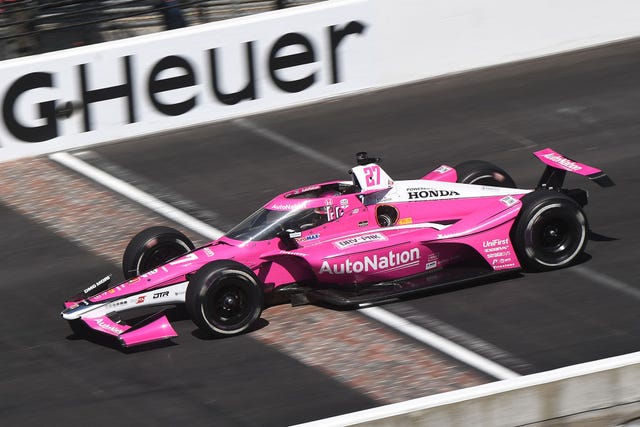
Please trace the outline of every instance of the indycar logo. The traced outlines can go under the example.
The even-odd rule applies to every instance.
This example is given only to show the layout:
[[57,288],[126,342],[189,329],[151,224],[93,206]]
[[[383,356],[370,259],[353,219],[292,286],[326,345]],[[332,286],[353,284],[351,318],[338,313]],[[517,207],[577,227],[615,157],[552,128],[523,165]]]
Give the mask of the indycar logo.
[[445,197],[457,196],[461,195],[456,191],[450,190],[422,189],[416,188],[418,189],[409,188],[408,191],[409,200],[418,199],[442,198]]
[[398,253],[390,250],[387,255],[380,256],[376,255],[371,256],[365,256],[363,260],[351,261],[348,257],[345,262],[330,264],[328,261],[324,260],[318,274],[326,273],[331,275],[340,274],[349,274],[375,271],[375,272],[396,270],[418,265],[420,258],[420,253],[418,247]]

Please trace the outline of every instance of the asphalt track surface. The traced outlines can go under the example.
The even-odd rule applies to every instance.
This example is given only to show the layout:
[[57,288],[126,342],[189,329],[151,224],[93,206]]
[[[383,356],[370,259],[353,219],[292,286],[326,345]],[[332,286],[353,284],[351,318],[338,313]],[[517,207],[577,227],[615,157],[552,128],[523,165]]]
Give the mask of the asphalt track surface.
[[[297,186],[349,176],[338,165],[353,163],[355,152],[365,150],[384,157],[383,168],[395,179],[418,178],[438,165],[472,159],[490,160],[510,172],[520,187],[533,187],[543,168],[529,153],[548,146],[574,159],[604,169],[618,186],[604,190],[582,179],[571,177],[567,184],[587,188],[591,197],[586,209],[592,231],[586,257],[575,267],[543,274],[526,274],[496,282],[438,292],[399,303],[386,304],[384,308],[485,356],[518,373],[527,374],[640,350],[640,264],[637,260],[640,237],[640,178],[637,170],[640,163],[640,41],[633,41],[580,52],[459,75],[289,110],[93,148],[86,160],[226,230],[275,194]],[[0,339],[4,348],[0,360],[3,423],[27,425],[66,420],[78,426],[97,413],[99,424],[174,425],[183,421],[196,425],[286,425],[376,406],[379,402],[247,335],[213,342],[195,339],[187,322],[177,323],[180,351],[152,350],[128,354],[73,337],[58,316],[58,305],[74,288],[68,282],[88,283],[114,266],[7,207],[0,205],[3,234],[0,251],[3,262],[0,277],[2,321]]]

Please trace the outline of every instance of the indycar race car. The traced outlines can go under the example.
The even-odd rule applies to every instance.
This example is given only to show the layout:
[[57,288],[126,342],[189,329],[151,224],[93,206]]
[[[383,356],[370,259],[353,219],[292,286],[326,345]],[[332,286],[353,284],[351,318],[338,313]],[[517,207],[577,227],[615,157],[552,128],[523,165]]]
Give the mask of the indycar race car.
[[163,310],[131,325],[122,316],[137,309],[184,304],[190,317],[199,328],[213,335],[225,336],[239,334],[251,326],[269,305],[317,303],[350,307],[379,302],[436,286],[460,283],[518,270],[539,271],[561,268],[573,264],[586,247],[589,227],[583,208],[587,203],[586,190],[562,188],[566,172],[584,175],[604,187],[614,184],[601,170],[569,159],[548,148],[533,154],[547,165],[535,189],[519,189],[506,171],[486,161],[467,161],[454,167],[442,165],[419,179],[394,182],[379,165],[380,159],[357,153],[357,165],[351,169],[352,180],[326,182],[291,190],[274,198],[220,238],[197,249],[182,232],[166,227],[153,227],[142,231],[130,241],[122,257],[125,282],[112,285],[108,275],[66,301],[62,317],[71,323],[73,331],[90,330],[115,337],[127,347],[177,336]]

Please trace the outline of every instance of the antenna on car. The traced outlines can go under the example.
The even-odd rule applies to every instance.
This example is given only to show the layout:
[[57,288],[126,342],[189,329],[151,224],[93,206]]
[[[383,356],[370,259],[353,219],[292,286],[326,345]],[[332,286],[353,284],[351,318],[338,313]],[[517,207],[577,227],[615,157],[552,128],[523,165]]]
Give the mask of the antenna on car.
[[368,157],[368,156],[367,152],[359,152],[357,153],[356,154],[357,164],[360,165],[364,165],[372,163],[378,163],[382,161],[382,158],[378,157]]

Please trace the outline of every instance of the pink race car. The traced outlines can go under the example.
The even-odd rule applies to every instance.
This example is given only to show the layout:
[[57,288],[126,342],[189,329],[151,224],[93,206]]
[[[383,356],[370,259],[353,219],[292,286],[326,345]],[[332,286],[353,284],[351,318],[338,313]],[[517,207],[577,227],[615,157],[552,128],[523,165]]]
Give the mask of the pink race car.
[[435,286],[464,282],[520,269],[534,272],[570,266],[585,249],[589,228],[583,209],[587,202],[586,190],[562,188],[566,171],[586,176],[605,187],[614,183],[598,169],[571,160],[547,148],[534,154],[547,166],[535,190],[517,188],[512,178],[503,170],[485,161],[468,161],[453,167],[443,165],[417,180],[393,181],[379,165],[379,160],[358,152],[351,181],[333,181],[299,188],[277,196],[222,237],[197,249],[183,233],[167,227],[150,227],[132,238],[123,256],[124,281],[112,287],[109,275],[69,299],[62,314],[75,331],[87,329],[116,337],[126,347],[177,336],[163,310],[131,326],[120,316],[144,307],[183,304],[197,327],[214,335],[234,335],[243,332],[259,318],[264,307],[285,302],[294,304],[321,303],[346,307],[378,302]]

